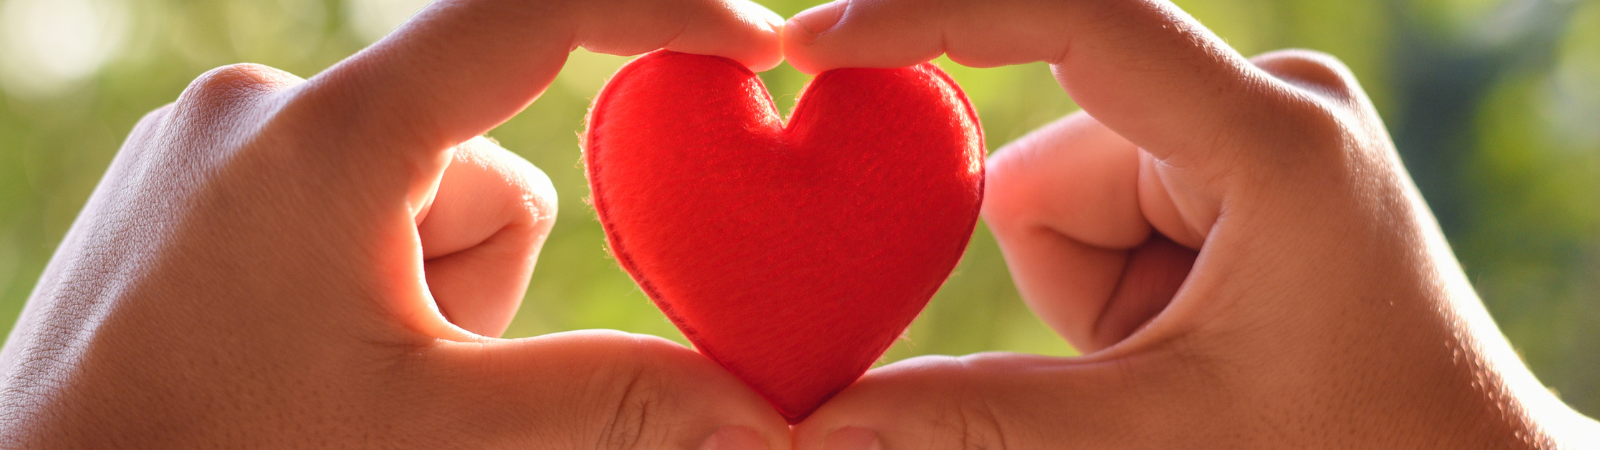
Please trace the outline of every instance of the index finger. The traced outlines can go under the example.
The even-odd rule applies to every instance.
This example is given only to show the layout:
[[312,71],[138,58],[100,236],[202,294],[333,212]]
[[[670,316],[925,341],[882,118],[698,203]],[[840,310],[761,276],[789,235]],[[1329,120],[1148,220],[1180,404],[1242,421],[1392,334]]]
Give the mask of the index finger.
[[604,53],[635,54],[660,48],[727,57],[757,69],[771,68],[781,60],[776,33],[783,19],[764,8],[744,0],[623,0],[534,2],[518,0],[438,0],[381,41],[309,80],[295,95],[295,104],[315,109],[324,120],[322,127],[352,140],[386,158],[404,156],[425,164],[442,163],[445,150],[495,127],[526,107],[551,83],[571,51],[578,47]]
[[1232,141],[1241,125],[1282,120],[1271,106],[1300,101],[1271,86],[1276,83],[1179,8],[1163,0],[1011,0],[985,1],[841,0],[800,13],[784,29],[784,53],[791,65],[810,73],[840,67],[898,67],[925,61],[944,54],[963,66],[988,67],[1042,61],[1052,64],[1062,85],[1086,112],[1119,134],[1161,158],[1192,153],[1199,164]]

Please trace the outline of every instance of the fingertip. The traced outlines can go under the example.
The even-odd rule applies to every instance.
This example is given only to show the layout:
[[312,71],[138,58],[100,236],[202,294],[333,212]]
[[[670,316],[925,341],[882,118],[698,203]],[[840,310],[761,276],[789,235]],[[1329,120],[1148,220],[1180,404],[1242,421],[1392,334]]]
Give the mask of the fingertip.
[[[1128,249],[1143,243],[1148,235],[1148,224],[1140,209],[1140,199],[1136,190],[1140,166],[1137,147],[1101,124],[1085,112],[1079,111],[1036,130],[994,152],[988,159],[984,203],[981,213],[993,232],[1021,239],[1054,239],[1056,234],[1082,244],[1104,249]],[[1041,230],[1054,232],[1048,237],[1034,234]]]
[[483,139],[478,145],[483,146],[485,151],[495,155],[494,162],[505,166],[499,169],[507,179],[507,183],[521,187],[523,203],[520,210],[530,213],[516,218],[526,221],[541,237],[538,242],[543,243],[542,236],[547,235],[552,227],[558,213],[559,197],[557,191],[547,173],[516,153],[502,147],[493,139],[485,136],[473,139]]
[[794,446],[797,450],[861,450],[889,448],[926,448],[928,442],[943,441],[946,436],[939,430],[919,438],[929,438],[916,446],[901,441],[909,430],[923,430],[927,424],[936,422],[939,415],[946,413],[954,400],[960,397],[962,387],[949,381],[967,379],[960,358],[946,356],[923,356],[905,360],[869,371],[858,381],[838,394],[793,428]]
[[[743,64],[753,72],[764,72],[774,68],[784,61],[781,51],[774,49],[772,51],[759,54],[751,57],[738,59]],[[774,42],[775,47],[777,42]]]
[[758,72],[769,70],[775,67],[783,61],[783,55],[781,49],[781,33],[784,28],[784,20],[782,16],[759,4],[747,1],[741,1],[733,4],[735,16],[741,21],[756,29],[758,34],[753,53],[744,57],[735,58],[752,70]]
[[806,45],[815,41],[817,37],[832,29],[841,19],[845,10],[848,5],[848,1],[835,1],[806,9],[789,21],[794,24],[799,32],[795,35],[798,44]]
[[810,42],[810,38],[794,19],[790,19],[782,28],[780,32],[780,50],[784,59],[797,70],[808,75],[816,75],[820,72],[805,52],[804,46]]
[[841,20],[848,5],[848,0],[839,0],[810,8],[798,14],[784,24],[781,32],[783,56],[797,69],[808,74],[816,74],[833,67],[827,67],[811,55],[811,46],[821,37],[837,25]]

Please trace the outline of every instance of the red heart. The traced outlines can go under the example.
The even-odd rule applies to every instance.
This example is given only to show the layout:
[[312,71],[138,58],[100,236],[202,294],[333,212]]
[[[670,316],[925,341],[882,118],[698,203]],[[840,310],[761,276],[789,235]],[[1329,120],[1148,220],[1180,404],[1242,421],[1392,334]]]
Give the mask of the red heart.
[[614,256],[643,290],[699,350],[747,382],[794,424],[863,374],[904,331],[955,267],[973,231],[982,197],[984,150],[976,113],[958,86],[931,62],[901,69],[841,69],[820,74],[803,91],[787,128],[759,77],[738,63],[728,59],[661,51],[644,56],[622,67],[598,95],[588,118],[584,155],[595,206]]

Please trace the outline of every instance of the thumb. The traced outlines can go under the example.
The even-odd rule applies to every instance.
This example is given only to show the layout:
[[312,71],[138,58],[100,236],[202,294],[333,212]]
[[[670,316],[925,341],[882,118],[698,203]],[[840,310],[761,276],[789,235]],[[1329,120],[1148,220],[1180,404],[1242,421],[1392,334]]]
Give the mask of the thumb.
[[[1156,403],[1168,398],[1212,395],[1202,391],[1182,391],[1173,387],[1183,385],[1172,378],[1190,376],[1191,372],[1129,369],[1125,365],[1141,363],[1120,361],[1115,365],[1083,358],[1069,359],[1029,355],[992,353],[955,357],[920,357],[878,368],[838,395],[793,430],[796,450],[964,449],[973,448],[1038,449],[1083,448],[1178,448],[1194,446],[1177,440],[1182,434],[1205,428],[1185,427],[1183,422],[1207,417],[1194,411],[1176,411]],[[1214,405],[1227,405],[1225,399],[1212,399]],[[1145,430],[1132,435],[1126,430]]]
[[719,366],[690,349],[661,338],[610,331],[577,331],[516,340],[486,340],[475,343],[441,341],[428,352],[427,377],[436,388],[424,389],[446,405],[443,414],[454,419],[449,426],[469,428],[454,434],[480,437],[473,447],[628,449],[782,450],[790,448],[788,424],[756,393]]

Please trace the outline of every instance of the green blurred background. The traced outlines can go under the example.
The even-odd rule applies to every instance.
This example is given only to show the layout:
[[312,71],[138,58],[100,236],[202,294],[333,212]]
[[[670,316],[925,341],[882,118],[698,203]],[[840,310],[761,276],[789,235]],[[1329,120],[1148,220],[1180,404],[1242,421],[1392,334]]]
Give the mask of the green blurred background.
[[[1509,338],[1543,381],[1570,403],[1592,416],[1600,415],[1600,0],[1184,0],[1177,2],[1246,55],[1284,47],[1306,47],[1336,54],[1353,68],[1385,117],[1408,166],[1439,219],[1475,285]],[[174,99],[190,80],[207,69],[234,62],[259,62],[308,77],[374,41],[427,2],[419,0],[0,0],[0,260],[0,332],[10,328],[46,262],[133,124],[146,112]],[[588,204],[577,139],[590,98],[625,58],[579,51],[542,99],[490,135],[548,172],[561,196],[561,213],[508,337],[586,328],[611,328],[683,339],[604,251],[602,232]],[[924,354],[960,354],[997,349],[1067,356],[1073,351],[1029,313],[1018,297],[991,236],[980,228],[958,270],[884,361]],[[1041,64],[972,70],[942,61],[979,108],[991,150],[1076,108]],[[785,111],[806,77],[785,65],[762,75]],[[763,1],[785,17],[809,7],[814,1]]]

